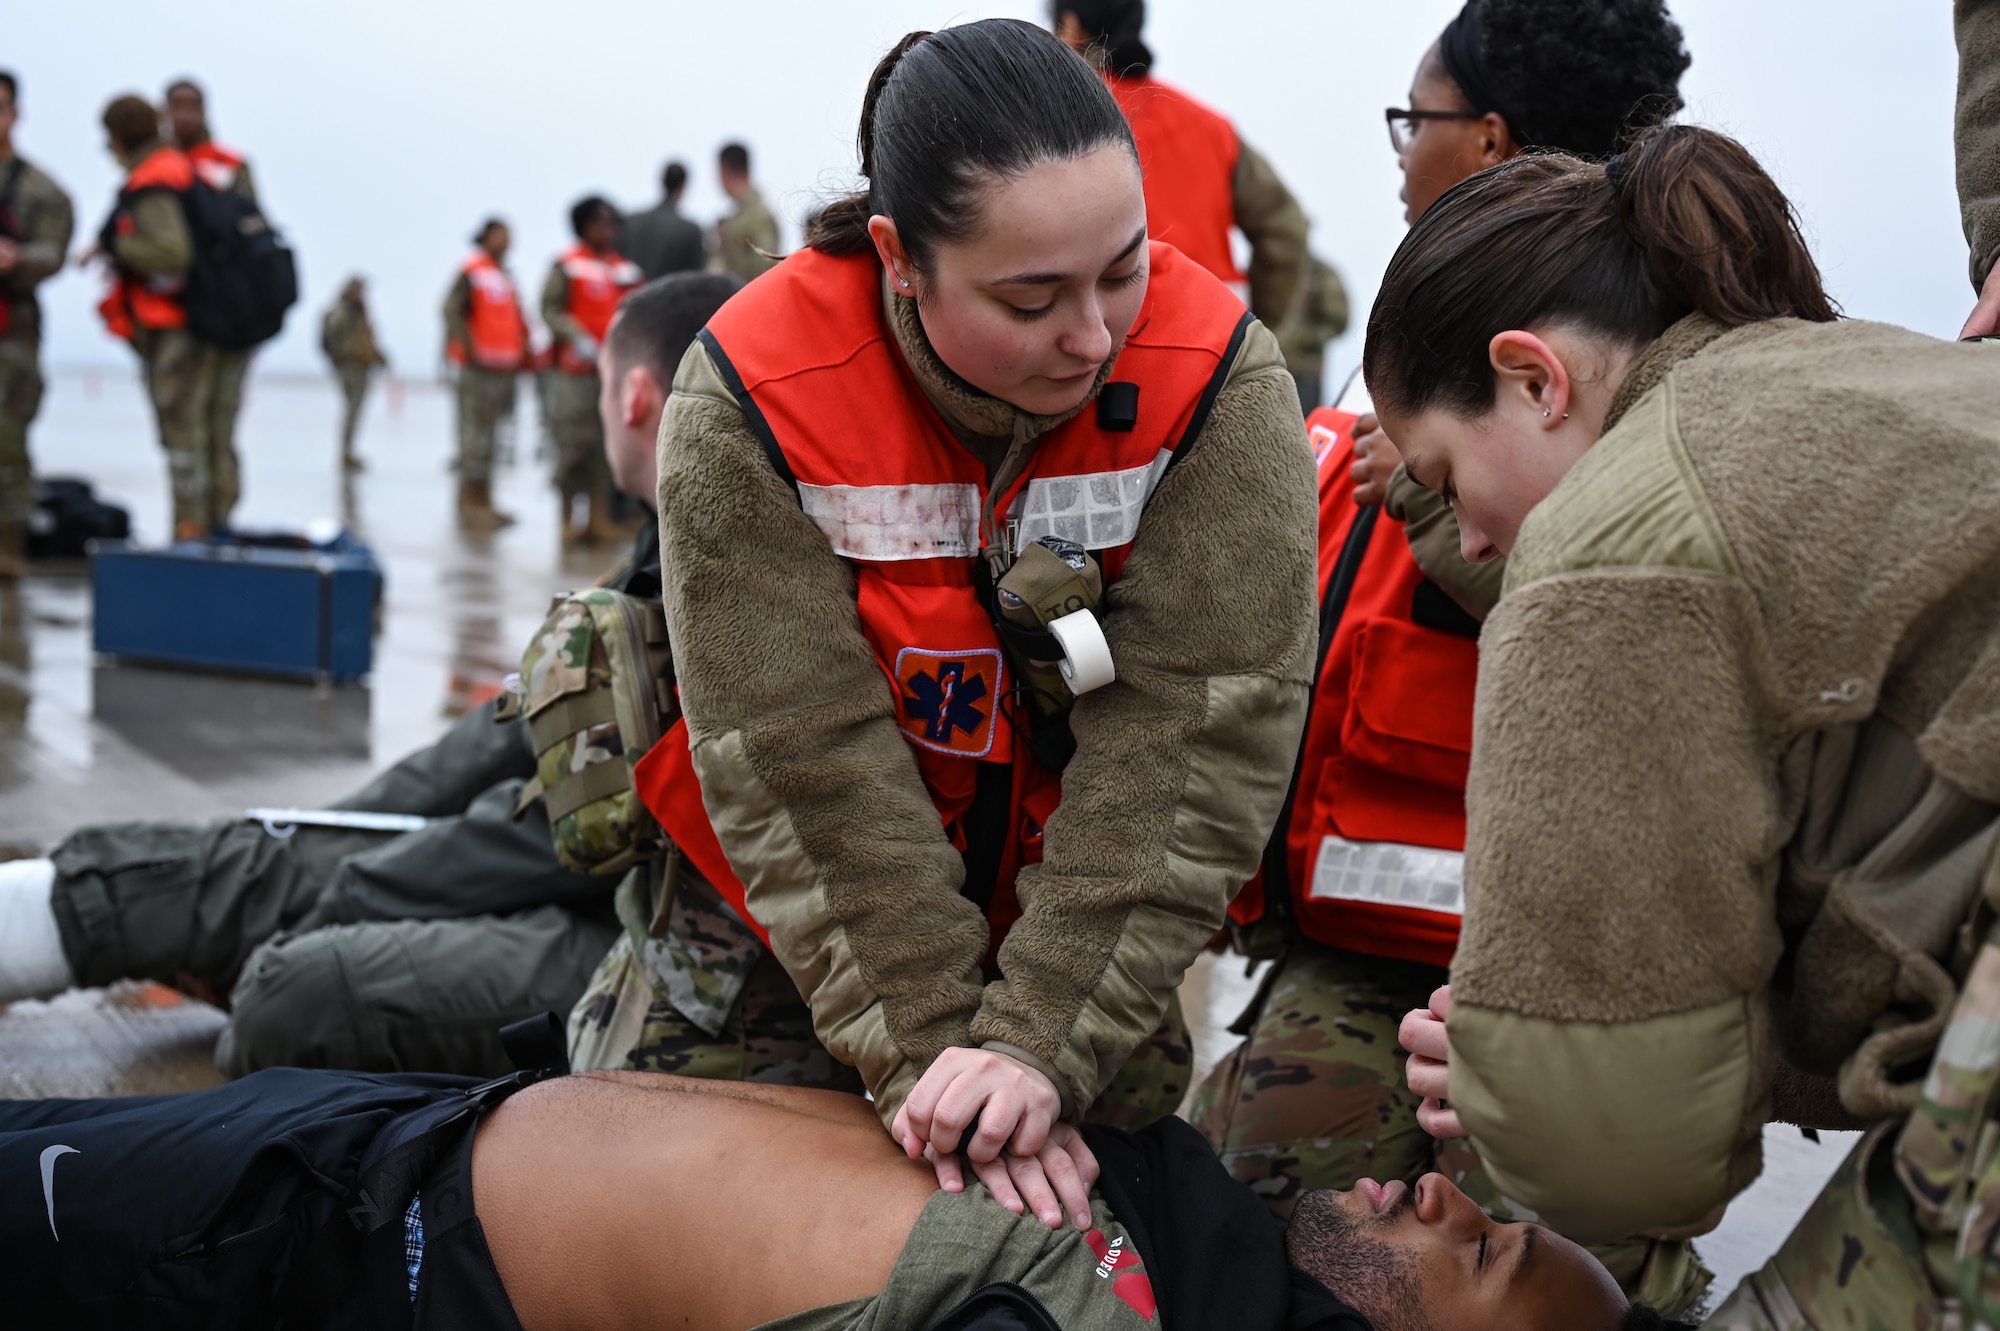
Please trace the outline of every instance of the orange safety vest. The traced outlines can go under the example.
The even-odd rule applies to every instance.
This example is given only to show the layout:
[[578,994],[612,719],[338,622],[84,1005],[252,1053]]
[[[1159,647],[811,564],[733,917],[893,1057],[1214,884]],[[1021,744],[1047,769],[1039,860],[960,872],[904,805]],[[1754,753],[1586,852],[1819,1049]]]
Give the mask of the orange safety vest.
[[1141,163],[1149,236],[1170,243],[1247,299],[1247,280],[1236,264],[1230,244],[1234,222],[1234,178],[1241,147],[1235,128],[1227,118],[1178,89],[1147,76],[1129,78],[1106,75],[1107,82],[1131,126]]
[[227,192],[232,189],[246,159],[241,153],[218,144],[211,138],[185,151],[195,170],[210,187],[220,192]]
[[[855,575],[859,619],[896,704],[896,719],[951,842],[967,857],[968,893],[986,910],[995,943],[1021,913],[1012,884],[1020,867],[1041,860],[1043,827],[1061,799],[1061,774],[1044,769],[1014,730],[1013,670],[974,582],[981,551],[1000,534],[980,529],[988,488],[986,468],[954,435],[903,361],[882,306],[881,266],[873,253],[838,258],[804,248],[734,296],[699,335],[776,469]],[[1166,244],[1153,243],[1148,295],[1116,361],[1115,378],[1139,385],[1136,425],[1089,409],[1043,437],[1026,470],[995,506],[1018,548],[1047,534],[1074,540],[1096,554],[1108,590],[1122,572],[1144,508],[1161,477],[1196,442],[1251,319],[1230,291]],[[741,884],[726,862],[702,808],[682,722],[637,765],[635,788],[683,853],[750,920]]]
[[[558,264],[567,277],[567,314],[601,345],[623,297],[645,281],[638,266],[612,251],[601,255],[579,242],[559,258]],[[567,339],[558,346],[557,366],[568,373],[581,374],[596,372],[596,361],[578,356]]]
[[[185,326],[186,314],[179,297],[185,277],[141,274],[115,267],[112,287],[97,309],[109,332],[128,341],[134,337],[137,329],[171,329]],[[152,189],[165,189],[180,194],[192,187],[196,172],[188,155],[175,148],[161,147],[150,154],[131,171],[121,189],[112,217],[105,228],[107,236],[130,234],[134,225],[129,209],[138,195]]]
[[1266,913],[1269,882],[1286,882],[1284,907],[1307,937],[1344,949],[1446,966],[1455,950],[1463,908],[1464,795],[1470,751],[1478,624],[1420,572],[1397,521],[1378,508],[1353,503],[1353,414],[1323,407],[1306,418],[1319,469],[1321,625],[1320,658],[1294,787],[1258,878],[1233,903],[1231,916],[1247,924]]
[[[469,280],[470,298],[466,326],[470,343],[470,360],[479,367],[494,371],[513,372],[522,369],[528,354],[528,331],[513,281],[504,268],[486,250],[478,250],[461,265],[461,271]],[[447,356],[454,364],[467,364],[469,349],[454,340],[447,344]]]

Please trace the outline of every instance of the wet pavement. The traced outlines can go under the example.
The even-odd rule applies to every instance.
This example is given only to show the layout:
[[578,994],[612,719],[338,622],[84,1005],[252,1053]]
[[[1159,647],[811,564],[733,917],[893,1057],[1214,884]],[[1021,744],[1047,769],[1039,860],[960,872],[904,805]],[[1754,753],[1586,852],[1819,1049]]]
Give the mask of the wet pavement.
[[[244,528],[297,528],[316,518],[339,518],[373,547],[387,579],[373,672],[361,685],[317,686],[152,668],[94,658],[87,567],[41,564],[19,589],[0,590],[0,860],[42,853],[77,825],[116,820],[231,816],[256,805],[316,806],[350,791],[380,767],[435,738],[456,714],[497,687],[556,592],[589,582],[623,556],[616,548],[561,549],[554,501],[536,452],[532,396],[523,392],[516,460],[496,477],[496,502],[521,521],[492,537],[459,534],[453,520],[451,396],[435,384],[377,385],[359,444],[368,469],[348,478],[337,467],[338,394],[329,381],[261,376],[253,383],[238,435],[246,490],[237,523]],[[156,1093],[214,1084],[211,1050],[223,1015],[156,985],[129,984],[0,1009],[0,1098]],[[83,476],[132,512],[135,541],[158,545],[168,524],[165,468],[135,374],[54,374],[32,446],[42,474]],[[1698,1244],[1724,1292],[1772,1251],[1855,1137],[1828,1132],[1816,1145],[1791,1128],[1766,1129],[1766,1175],[1733,1206],[1722,1228]],[[1241,962],[1205,956],[1189,975],[1182,1000],[1195,1036],[1199,1075],[1235,1040],[1225,1031],[1255,989]]]

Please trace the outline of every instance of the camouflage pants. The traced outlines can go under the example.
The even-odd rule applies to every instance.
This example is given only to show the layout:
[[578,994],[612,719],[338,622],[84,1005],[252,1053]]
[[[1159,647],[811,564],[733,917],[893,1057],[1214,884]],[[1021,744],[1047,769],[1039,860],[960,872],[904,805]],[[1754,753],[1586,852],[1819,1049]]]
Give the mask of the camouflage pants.
[[373,370],[372,366],[355,364],[343,364],[336,370],[344,401],[341,435],[342,457],[351,457],[354,453],[354,443]]
[[[1469,1142],[1435,1140],[1416,1123],[1417,1098],[1403,1079],[1407,1055],[1397,1042],[1400,1020],[1449,978],[1442,968],[1348,952],[1299,940],[1275,963],[1250,1008],[1232,1028],[1247,1038],[1210,1073],[1197,1093],[1189,1116],[1216,1147],[1230,1173],[1259,1193],[1279,1216],[1288,1217],[1300,1193],[1321,1188],[1349,1189],[1360,1178],[1413,1182],[1428,1172],[1441,1172],[1498,1219],[1512,1218]],[[1591,1248],[1631,1295],[1669,1314],[1690,1307],[1711,1279],[1686,1243],[1636,1242]]]
[[168,458],[175,535],[203,533],[226,523],[240,493],[233,434],[248,357],[247,352],[226,352],[203,343],[185,329],[141,329],[133,340],[141,358],[162,446]]
[[211,524],[218,527],[226,526],[241,496],[239,457],[235,442],[237,423],[241,413],[246,378],[252,352],[211,348],[208,439],[211,495]]
[[496,432],[501,421],[513,416],[516,404],[516,375],[501,373],[466,365],[460,370],[456,390],[458,451],[456,469],[461,483],[482,484],[490,482],[494,461]]
[[1832,1331],[1836,1328],[1992,1327],[2000,1324],[2000,1094],[2000,930],[1994,931],[1974,961],[1933,1057],[1917,1107],[1903,1121],[1880,1124],[1861,1139],[1772,1259],[1742,1282],[1704,1326],[1719,1331]]
[[22,338],[0,339],[0,522],[26,521],[34,506],[32,470],[26,432],[38,413],[44,386],[39,364],[37,342]]
[[586,495],[608,500],[610,488],[609,466],[605,457],[602,424],[598,413],[599,375],[594,372],[587,374],[555,373],[543,380],[549,427],[556,446],[554,483],[563,496]]
[[[664,920],[658,919],[662,890],[656,868],[637,871],[618,888],[617,910],[624,929],[570,1017],[571,1065],[578,1070],[621,1068],[707,1078],[821,1087],[860,1093],[864,1088],[857,1071],[834,1058],[814,1033],[809,1007],[783,968],[739,919],[691,869],[682,868]],[[1176,997],[1159,1028],[1133,1054],[1086,1114],[1084,1121],[1134,1129],[1173,1113],[1186,1095],[1194,1048]]]

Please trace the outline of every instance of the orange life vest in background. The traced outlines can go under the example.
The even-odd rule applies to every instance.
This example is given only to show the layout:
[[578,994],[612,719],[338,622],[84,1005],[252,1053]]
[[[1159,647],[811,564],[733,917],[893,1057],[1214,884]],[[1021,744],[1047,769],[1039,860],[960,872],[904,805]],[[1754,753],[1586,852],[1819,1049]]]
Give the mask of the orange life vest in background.
[[510,372],[521,370],[528,356],[528,332],[512,278],[488,252],[478,249],[460,268],[469,281],[470,299],[466,325],[470,348],[451,342],[447,347],[448,358],[455,364],[471,363],[487,370]]
[[[147,275],[115,266],[112,287],[97,309],[109,333],[129,341],[138,329],[167,329],[183,327],[187,321],[179,294],[185,283],[184,276]],[[172,147],[159,147],[129,172],[102,238],[108,243],[114,237],[130,234],[135,226],[129,209],[139,194],[161,188],[179,195],[192,187],[196,172],[188,155]]]
[[1232,917],[1247,923],[1268,912],[1270,884],[1282,877],[1293,921],[1310,939],[1345,949],[1445,966],[1455,951],[1463,909],[1464,802],[1477,665],[1477,622],[1420,572],[1398,522],[1378,507],[1359,507],[1353,501],[1353,414],[1321,407],[1306,418],[1319,469],[1321,623],[1320,658],[1293,792],[1259,878],[1232,905]]
[[1247,299],[1247,281],[1235,262],[1231,246],[1234,211],[1233,182],[1241,147],[1235,128],[1227,118],[1178,89],[1147,76],[1105,78],[1131,126],[1139,153],[1150,237],[1167,242],[1234,289],[1240,299]]
[[[779,472],[855,575],[859,616],[895,704],[895,716],[949,838],[968,859],[968,895],[986,909],[996,943],[1020,912],[1012,884],[1020,866],[1040,861],[1043,828],[1061,798],[1061,776],[1042,767],[1013,728],[1012,669],[974,582],[980,550],[997,535],[979,530],[988,487],[985,465],[954,436],[902,359],[883,309],[881,266],[873,252],[840,258],[803,248],[732,298],[699,335]],[[1114,368],[1115,379],[1139,385],[1137,424],[1103,423],[1091,409],[1043,436],[1027,468],[995,506],[1017,549],[1047,534],[1077,541],[1099,559],[1107,590],[1121,573],[1145,506],[1163,475],[1198,437],[1251,318],[1227,289],[1168,245],[1152,244],[1149,292]],[[691,860],[749,920],[741,883],[725,862],[700,804],[682,723],[640,763],[634,777],[640,796]],[[1004,810],[1004,828],[981,821]]]
[[195,170],[210,187],[222,193],[232,190],[246,159],[241,153],[218,144],[211,138],[185,151]]
[[[638,266],[612,251],[601,256],[580,241],[557,260],[567,279],[568,302],[567,313],[600,346],[624,295],[644,282],[643,275]],[[567,373],[594,373],[597,360],[577,355],[568,339],[559,344],[556,365]]]

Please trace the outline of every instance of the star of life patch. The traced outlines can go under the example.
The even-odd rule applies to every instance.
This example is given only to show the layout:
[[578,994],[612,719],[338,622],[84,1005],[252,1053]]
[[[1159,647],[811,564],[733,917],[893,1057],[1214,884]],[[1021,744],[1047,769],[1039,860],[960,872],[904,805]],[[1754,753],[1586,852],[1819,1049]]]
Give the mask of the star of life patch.
[[1004,682],[1004,661],[997,646],[951,651],[906,646],[898,652],[895,663],[899,723],[908,741],[936,751],[965,758],[983,758],[992,751],[996,713]]

